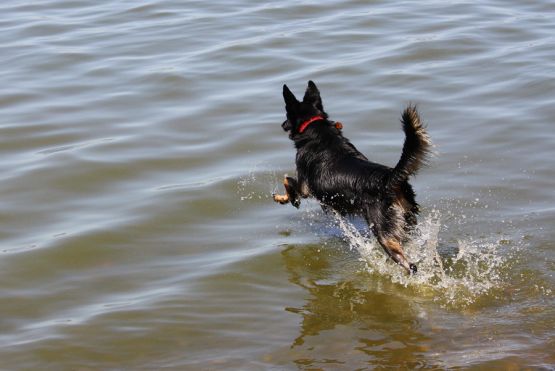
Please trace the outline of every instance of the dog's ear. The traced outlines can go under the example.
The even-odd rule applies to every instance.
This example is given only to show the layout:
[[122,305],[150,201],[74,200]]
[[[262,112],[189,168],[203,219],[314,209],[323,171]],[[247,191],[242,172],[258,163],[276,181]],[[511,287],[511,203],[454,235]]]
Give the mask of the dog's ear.
[[318,89],[313,81],[309,81],[308,84],[303,100],[303,102],[312,104],[312,105],[318,109],[318,110],[323,112],[323,106],[319,90]]
[[286,105],[286,110],[288,111],[291,109],[295,109],[299,103],[299,102],[294,95],[284,83],[283,88],[283,95]]

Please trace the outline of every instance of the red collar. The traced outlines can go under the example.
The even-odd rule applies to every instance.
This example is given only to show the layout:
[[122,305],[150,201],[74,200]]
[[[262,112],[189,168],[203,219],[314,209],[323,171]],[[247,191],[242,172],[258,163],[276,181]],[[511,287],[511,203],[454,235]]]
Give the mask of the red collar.
[[314,116],[309,119],[305,121],[301,124],[299,129],[299,133],[303,133],[306,128],[312,123],[315,121],[322,120],[324,120],[324,117],[319,115],[315,116]]

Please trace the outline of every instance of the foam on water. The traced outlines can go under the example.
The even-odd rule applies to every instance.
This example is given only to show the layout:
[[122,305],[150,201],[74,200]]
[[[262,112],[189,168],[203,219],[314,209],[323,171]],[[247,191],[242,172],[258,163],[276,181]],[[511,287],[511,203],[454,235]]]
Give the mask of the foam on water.
[[447,247],[440,246],[439,240],[441,214],[438,210],[434,210],[423,218],[414,233],[412,241],[404,245],[405,252],[409,260],[418,266],[418,274],[408,276],[405,271],[385,257],[383,250],[374,237],[361,234],[355,226],[344,218],[336,214],[335,219],[345,236],[350,248],[359,252],[368,272],[388,277],[394,282],[413,289],[423,294],[432,296],[434,300],[445,306],[466,306],[473,303],[479,298],[502,286],[509,258],[500,252],[501,241],[490,241],[473,239],[465,240],[459,240],[455,246]]

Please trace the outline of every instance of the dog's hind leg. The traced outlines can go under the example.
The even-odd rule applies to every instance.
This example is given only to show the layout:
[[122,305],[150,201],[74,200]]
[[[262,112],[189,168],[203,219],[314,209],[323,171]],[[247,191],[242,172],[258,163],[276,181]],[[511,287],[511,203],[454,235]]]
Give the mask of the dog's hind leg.
[[417,273],[417,266],[407,260],[403,250],[401,241],[404,240],[405,235],[402,221],[404,218],[400,208],[389,208],[386,212],[382,213],[378,208],[367,208],[365,217],[372,231],[376,237],[379,243],[387,254],[398,264],[405,268],[410,273]]
[[300,204],[301,192],[298,181],[294,178],[285,176],[283,183],[286,191],[285,195],[273,194],[274,201],[283,204],[290,202],[294,207],[299,208]]
[[414,263],[409,263],[407,259],[404,254],[401,244],[396,238],[392,237],[386,237],[378,235],[378,241],[385,251],[396,263],[400,265],[408,271],[408,273],[413,273],[413,274],[417,272],[417,267]]

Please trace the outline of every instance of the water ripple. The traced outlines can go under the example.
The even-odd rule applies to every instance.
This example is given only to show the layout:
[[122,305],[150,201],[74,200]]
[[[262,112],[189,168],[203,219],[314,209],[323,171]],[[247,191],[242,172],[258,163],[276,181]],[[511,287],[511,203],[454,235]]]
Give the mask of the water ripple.
[[[554,135],[553,131],[553,3],[435,1],[391,3],[354,0],[325,2],[177,2],[172,0],[117,2],[52,0],[37,2],[2,2],[0,26],[0,152],[2,156],[0,194],[0,321],[2,367],[36,369],[48,364],[58,368],[201,368],[220,369],[365,367],[410,368],[421,366],[502,368],[549,367],[552,363],[554,288],[552,249]],[[410,283],[396,268],[379,260],[381,252],[362,234],[345,240],[352,227],[339,228],[312,202],[304,202],[301,211],[272,203],[270,193],[281,190],[282,175],[294,173],[294,147],[280,127],[284,114],[281,87],[285,83],[301,96],[309,78],[317,82],[328,114],[344,123],[344,134],[371,159],[392,166],[398,159],[403,137],[399,127],[399,113],[409,101],[417,104],[441,155],[413,182],[425,214],[437,209],[441,219],[424,218],[421,230],[427,237],[407,249],[429,270]]]

